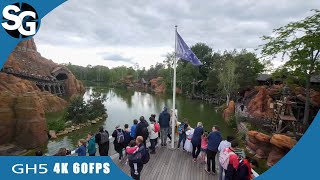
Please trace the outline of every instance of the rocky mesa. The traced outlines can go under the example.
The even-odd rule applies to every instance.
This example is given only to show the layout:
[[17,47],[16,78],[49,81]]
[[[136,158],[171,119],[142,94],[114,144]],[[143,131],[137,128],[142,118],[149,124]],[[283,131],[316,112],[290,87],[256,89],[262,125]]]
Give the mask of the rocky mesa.
[[6,143],[15,143],[23,148],[30,149],[38,147],[46,143],[48,139],[48,131],[45,117],[45,113],[50,112],[55,112],[63,110],[67,106],[68,102],[59,96],[70,97],[82,94],[85,90],[83,84],[66,68],[62,65],[57,64],[41,56],[37,49],[36,45],[33,39],[25,41],[20,42],[8,58],[0,73],[0,145]]

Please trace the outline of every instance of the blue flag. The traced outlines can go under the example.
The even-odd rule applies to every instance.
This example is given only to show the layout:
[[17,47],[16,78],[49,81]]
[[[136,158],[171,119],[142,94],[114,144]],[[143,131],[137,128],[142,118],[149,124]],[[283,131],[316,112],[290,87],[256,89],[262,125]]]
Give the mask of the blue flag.
[[197,66],[203,65],[202,64],[200,61],[193,52],[188,46],[178,33],[177,31],[176,33],[177,37],[177,41],[176,54],[177,57],[190,62],[194,65]]

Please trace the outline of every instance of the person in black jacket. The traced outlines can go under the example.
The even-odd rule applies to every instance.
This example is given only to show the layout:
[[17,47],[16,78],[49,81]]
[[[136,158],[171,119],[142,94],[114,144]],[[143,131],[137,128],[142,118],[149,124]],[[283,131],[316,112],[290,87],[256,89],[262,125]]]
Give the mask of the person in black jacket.
[[125,148],[125,141],[124,132],[121,128],[119,124],[115,129],[113,133],[112,132],[112,137],[114,137],[114,148],[119,155],[119,161],[121,161],[123,157],[123,148]]
[[146,148],[146,141],[149,135],[148,131],[148,127],[149,125],[147,121],[145,120],[144,116],[141,116],[140,119],[140,121],[137,126],[136,131],[135,137],[142,136],[143,138],[143,143],[145,146]]
[[168,111],[167,107],[164,107],[163,112],[160,113],[159,118],[160,130],[161,142],[161,146],[166,146],[167,144],[167,136],[169,132],[170,124],[170,113]]
[[99,129],[99,132],[95,135],[95,139],[96,143],[99,145],[99,152],[100,156],[108,156],[109,146],[109,134],[107,130],[103,130],[105,129],[101,126]]

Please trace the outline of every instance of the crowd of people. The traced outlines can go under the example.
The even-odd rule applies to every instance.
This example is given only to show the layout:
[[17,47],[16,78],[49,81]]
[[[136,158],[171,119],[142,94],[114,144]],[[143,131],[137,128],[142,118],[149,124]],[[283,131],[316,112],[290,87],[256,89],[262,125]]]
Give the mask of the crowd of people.
[[[175,122],[176,130],[179,136],[179,139],[176,148],[184,151],[191,154],[193,163],[206,163],[205,171],[209,174],[217,175],[216,169],[218,169],[219,180],[248,180],[253,179],[251,169],[257,166],[257,161],[237,154],[238,142],[233,136],[229,136],[223,141],[219,126],[213,126],[211,132],[205,131],[202,123],[198,122],[196,127],[192,128],[188,123],[188,119],[184,119],[182,123]],[[132,178],[138,180],[140,179],[140,175],[144,165],[150,160],[150,154],[156,154],[156,147],[161,145],[161,147],[167,146],[168,138],[171,142],[171,129],[172,111],[170,114],[165,106],[159,117],[157,122],[156,115],[152,114],[149,118],[149,123],[142,115],[139,120],[134,119],[131,127],[126,123],[123,128],[118,124],[112,134],[114,149],[119,155],[118,159],[120,162],[124,160],[129,164]],[[56,155],[61,156],[76,153],[80,156],[96,156],[96,144],[98,144],[98,149],[100,156],[108,156],[109,148],[109,132],[100,127],[99,132],[95,135],[89,132],[86,139],[79,139],[78,148],[72,152],[62,147]],[[219,168],[216,168],[216,158],[219,159]],[[147,148],[147,139],[151,144]],[[161,143],[158,145],[158,140]]]

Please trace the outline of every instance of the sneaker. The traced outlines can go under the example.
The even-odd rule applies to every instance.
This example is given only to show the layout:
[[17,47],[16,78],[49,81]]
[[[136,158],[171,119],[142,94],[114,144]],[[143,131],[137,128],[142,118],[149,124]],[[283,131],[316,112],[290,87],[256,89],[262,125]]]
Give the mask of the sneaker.
[[140,174],[136,171],[133,173],[136,175]]
[[210,173],[211,172],[207,170],[207,169],[206,167],[205,170],[209,175]]
[[216,172],[212,172],[212,175],[216,175]]
[[196,159],[194,157],[193,162],[196,162]]

